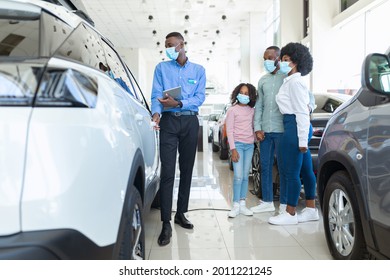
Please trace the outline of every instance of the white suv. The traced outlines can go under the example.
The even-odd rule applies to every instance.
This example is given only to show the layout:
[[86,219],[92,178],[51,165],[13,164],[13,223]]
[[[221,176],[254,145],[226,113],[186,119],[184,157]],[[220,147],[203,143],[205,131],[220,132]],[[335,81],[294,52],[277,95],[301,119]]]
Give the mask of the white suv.
[[159,185],[159,157],[157,132],[152,128],[149,108],[134,78],[109,41],[84,20],[62,7],[40,1],[21,2],[0,0],[0,216],[0,259],[143,259],[145,255],[145,242],[143,222],[143,213],[151,206]]

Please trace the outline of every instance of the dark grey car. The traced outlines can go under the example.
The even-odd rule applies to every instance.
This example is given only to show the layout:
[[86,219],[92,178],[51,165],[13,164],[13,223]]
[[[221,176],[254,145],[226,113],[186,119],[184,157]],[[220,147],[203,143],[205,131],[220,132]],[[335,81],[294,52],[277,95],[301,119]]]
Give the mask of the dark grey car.
[[363,63],[362,74],[362,87],[352,99],[339,107],[328,122],[319,149],[317,184],[319,200],[323,214],[324,228],[329,249],[334,259],[361,259],[390,258],[390,78],[389,49],[386,54],[369,54]]

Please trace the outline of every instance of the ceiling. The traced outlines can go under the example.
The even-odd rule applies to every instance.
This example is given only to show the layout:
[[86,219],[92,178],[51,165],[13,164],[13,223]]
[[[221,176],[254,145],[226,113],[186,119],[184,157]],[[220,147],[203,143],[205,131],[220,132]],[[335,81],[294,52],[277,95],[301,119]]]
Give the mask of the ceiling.
[[[227,49],[239,49],[241,29],[249,26],[249,12],[266,12],[272,4],[272,0],[96,0],[92,1],[86,0],[81,0],[90,16],[95,23],[95,27],[103,34],[110,39],[117,48],[137,48],[144,49],[148,60],[157,61],[165,60],[165,36],[172,31],[179,31],[185,37],[187,54],[192,60],[200,63],[204,60],[210,61],[227,58]],[[188,20],[184,19],[188,15]]]

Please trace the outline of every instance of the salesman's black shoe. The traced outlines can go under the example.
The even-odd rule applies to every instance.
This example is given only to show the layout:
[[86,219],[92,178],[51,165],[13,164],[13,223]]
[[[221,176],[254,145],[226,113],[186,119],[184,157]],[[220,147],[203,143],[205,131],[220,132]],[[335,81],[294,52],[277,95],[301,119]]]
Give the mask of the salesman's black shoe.
[[164,246],[170,243],[170,239],[172,235],[172,229],[170,223],[171,222],[163,222],[162,229],[162,230],[158,238],[158,243],[160,246]]
[[185,216],[183,213],[176,213],[174,220],[175,223],[180,225],[182,227],[188,229],[193,229],[194,226],[193,225]]

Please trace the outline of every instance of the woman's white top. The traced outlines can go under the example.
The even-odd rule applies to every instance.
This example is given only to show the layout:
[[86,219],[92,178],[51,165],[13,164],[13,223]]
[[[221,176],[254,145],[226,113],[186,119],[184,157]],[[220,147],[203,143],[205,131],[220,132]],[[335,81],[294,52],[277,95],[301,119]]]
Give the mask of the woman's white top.
[[293,114],[296,116],[297,128],[297,133],[299,141],[299,147],[308,147],[308,138],[310,123],[309,107],[310,100],[308,92],[309,92],[301,76],[301,73],[297,72],[285,78],[282,85],[279,90],[278,94],[276,96],[276,101],[278,105],[279,109],[282,114]]

